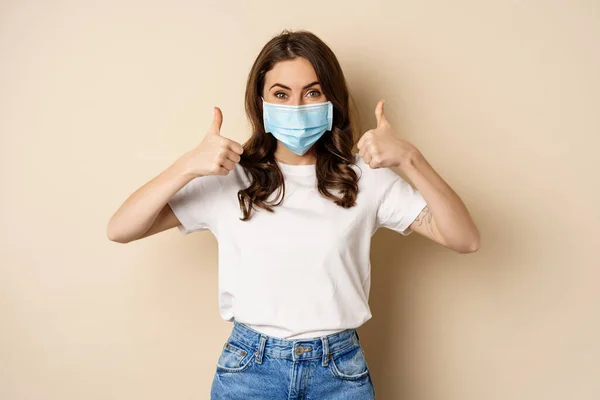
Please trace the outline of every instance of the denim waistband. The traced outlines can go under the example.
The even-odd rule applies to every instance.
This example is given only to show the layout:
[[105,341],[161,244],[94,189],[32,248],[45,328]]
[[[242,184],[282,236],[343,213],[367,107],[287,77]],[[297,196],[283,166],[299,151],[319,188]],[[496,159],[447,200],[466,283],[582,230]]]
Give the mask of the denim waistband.
[[348,329],[332,334],[316,338],[294,339],[287,339],[269,336],[257,331],[242,323],[234,320],[234,325],[230,336],[236,340],[243,343],[251,348],[255,351],[256,362],[261,363],[264,354],[274,357],[290,359],[295,361],[300,360],[321,359],[324,366],[326,366],[334,353],[341,351],[353,345],[359,345],[359,339],[358,332],[353,328]]

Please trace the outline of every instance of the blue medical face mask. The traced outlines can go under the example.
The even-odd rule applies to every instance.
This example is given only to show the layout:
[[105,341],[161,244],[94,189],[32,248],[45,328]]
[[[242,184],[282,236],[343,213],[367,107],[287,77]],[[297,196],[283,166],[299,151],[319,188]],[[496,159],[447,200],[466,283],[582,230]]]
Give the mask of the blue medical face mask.
[[289,149],[297,155],[304,155],[317,140],[327,131],[332,130],[333,114],[333,106],[330,101],[322,103],[296,106],[275,104],[266,102],[263,98],[263,120],[266,133],[271,133]]

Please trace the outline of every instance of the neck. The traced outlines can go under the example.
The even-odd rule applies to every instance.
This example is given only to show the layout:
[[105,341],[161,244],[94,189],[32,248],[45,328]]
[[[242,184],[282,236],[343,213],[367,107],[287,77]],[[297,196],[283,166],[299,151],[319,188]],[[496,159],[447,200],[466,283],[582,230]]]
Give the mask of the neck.
[[312,148],[306,153],[304,155],[300,156],[292,152],[280,142],[278,141],[276,150],[274,154],[275,160],[285,164],[296,165],[309,165],[316,164],[316,156]]

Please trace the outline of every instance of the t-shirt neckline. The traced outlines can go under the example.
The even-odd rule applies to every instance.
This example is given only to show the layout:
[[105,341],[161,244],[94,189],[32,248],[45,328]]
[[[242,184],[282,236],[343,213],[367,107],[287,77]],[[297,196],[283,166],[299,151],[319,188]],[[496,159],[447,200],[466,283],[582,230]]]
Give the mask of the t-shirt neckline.
[[280,169],[286,174],[293,175],[300,175],[307,176],[316,175],[316,164],[298,165],[286,164],[279,161],[275,160]]

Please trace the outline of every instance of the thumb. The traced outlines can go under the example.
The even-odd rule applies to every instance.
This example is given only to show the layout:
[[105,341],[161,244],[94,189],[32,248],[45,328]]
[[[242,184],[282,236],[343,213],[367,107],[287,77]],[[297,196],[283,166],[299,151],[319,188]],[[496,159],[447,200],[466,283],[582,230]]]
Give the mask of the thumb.
[[383,125],[388,123],[386,118],[384,114],[384,105],[385,99],[384,101],[383,99],[378,102],[375,110],[375,114],[377,119],[377,127],[379,127]]
[[210,129],[210,131],[218,135],[220,135],[220,131],[222,124],[223,116],[221,111],[219,107],[214,107],[214,114],[212,123]]

